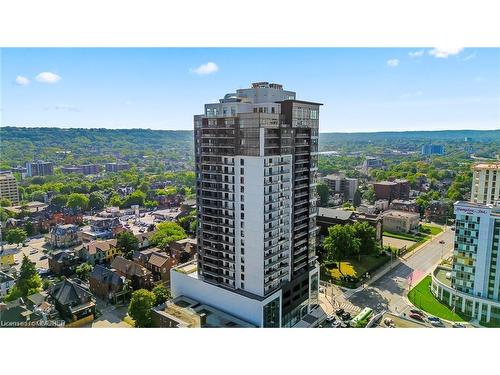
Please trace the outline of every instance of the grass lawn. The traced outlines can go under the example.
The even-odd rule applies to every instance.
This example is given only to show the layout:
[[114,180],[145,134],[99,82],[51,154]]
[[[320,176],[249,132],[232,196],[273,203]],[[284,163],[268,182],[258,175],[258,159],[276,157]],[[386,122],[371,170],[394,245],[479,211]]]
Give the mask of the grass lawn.
[[431,280],[431,276],[428,275],[408,293],[408,298],[416,307],[429,314],[450,321],[464,321],[464,318],[454,312],[446,305],[440,302],[430,291]]
[[385,236],[399,239],[412,241],[420,243],[427,241],[430,237],[430,236],[425,234],[419,235],[414,235],[406,233],[396,233],[385,231],[384,230],[383,235],[384,236]]
[[422,227],[427,229],[430,230],[430,234],[432,235],[436,235],[444,231],[443,230],[441,227],[440,227],[432,225],[426,224],[422,224]]
[[342,274],[341,274],[337,268],[329,269],[322,265],[321,268],[321,278],[327,281],[334,282],[339,279],[343,275],[346,276],[359,277],[366,273],[374,270],[384,264],[389,260],[389,256],[382,256],[378,257],[371,255],[362,255],[359,261],[357,257],[348,259],[345,261],[341,262],[341,268]]

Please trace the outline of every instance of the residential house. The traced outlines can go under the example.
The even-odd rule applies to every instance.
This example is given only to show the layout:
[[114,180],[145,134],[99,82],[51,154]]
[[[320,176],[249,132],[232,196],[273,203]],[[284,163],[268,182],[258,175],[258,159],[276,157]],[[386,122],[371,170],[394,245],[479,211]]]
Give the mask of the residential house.
[[194,258],[196,254],[196,250],[197,240],[196,238],[186,238],[181,240],[175,241],[169,244],[169,251],[170,255],[174,257],[178,263],[185,263]]
[[1,297],[5,296],[11,287],[15,284],[15,280],[14,277],[7,273],[3,272],[0,271],[0,297]]
[[124,302],[128,299],[130,293],[128,285],[128,282],[124,276],[120,276],[116,271],[117,270],[107,268],[101,265],[96,265],[91,273],[90,272],[89,279],[90,289],[92,293],[102,299],[113,303]]
[[419,206],[417,205],[415,200],[402,200],[396,199],[392,201],[390,205],[390,209],[400,211],[413,212],[418,213],[419,211]]
[[145,249],[151,246],[151,239],[155,231],[151,231],[147,232],[135,234],[135,236],[139,241],[138,247],[141,251],[141,249]]
[[153,277],[152,272],[148,270],[144,267],[139,264],[129,260],[121,256],[116,256],[113,260],[111,264],[111,268],[115,269],[118,274],[125,277],[126,279],[131,281],[131,285],[134,290],[143,288],[150,289],[153,285]]
[[0,250],[0,267],[9,267],[15,264],[15,256],[20,250],[21,249],[16,246],[4,246],[4,250]]
[[177,264],[176,259],[164,253],[158,252],[152,252],[146,264],[146,268],[151,271],[153,275],[154,281],[159,281],[166,282],[170,280],[170,272],[171,268]]
[[445,223],[447,219],[451,215],[453,215],[452,210],[453,212],[453,205],[451,201],[431,200],[428,206],[424,211],[424,216],[427,220],[439,223]]
[[68,248],[80,244],[81,240],[79,236],[79,231],[78,226],[72,224],[62,225],[58,224],[52,229],[50,234],[49,241],[52,247],[57,248]]
[[133,255],[133,261],[143,266],[143,267],[147,267],[146,266],[152,253],[158,252],[162,252],[162,250],[156,247],[140,250],[135,251]]
[[19,298],[13,301],[5,303],[0,303],[0,320],[1,326],[6,327],[13,326],[17,327],[21,326],[30,327],[39,327],[58,326],[59,314],[47,292],[39,292],[23,298]]
[[113,238],[118,234],[124,230],[124,229],[118,217],[103,217],[95,216],[90,219],[90,228],[85,228],[82,233],[82,238],[84,241],[101,240]]
[[57,275],[70,276],[74,274],[77,268],[81,263],[81,261],[75,250],[68,250],[59,250],[54,252],[49,255],[48,260],[49,268],[53,273]]
[[96,240],[83,244],[79,251],[79,255],[82,260],[93,265],[98,264],[110,264],[113,259],[118,255],[122,255],[122,253],[117,247],[117,239],[111,239],[109,240]]
[[50,287],[48,291],[49,295],[53,298],[54,304],[62,319],[66,321],[67,325],[76,326],[92,322],[94,318],[96,305],[94,296],[85,288],[79,284],[76,280],[65,279],[60,282]]
[[320,239],[328,234],[328,227],[339,224],[342,225],[352,224],[358,221],[361,222],[367,222],[376,229],[376,238],[380,243],[382,240],[382,219],[380,215],[374,215],[340,209],[324,208],[321,207],[318,209],[317,222],[319,229],[317,233]]

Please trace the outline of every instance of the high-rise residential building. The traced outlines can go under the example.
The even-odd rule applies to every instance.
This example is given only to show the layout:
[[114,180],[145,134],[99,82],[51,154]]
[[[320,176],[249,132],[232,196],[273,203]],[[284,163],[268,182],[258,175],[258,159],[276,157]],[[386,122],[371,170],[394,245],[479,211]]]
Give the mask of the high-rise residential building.
[[444,145],[430,144],[426,144],[422,146],[421,153],[423,155],[429,156],[430,155],[444,155],[445,153],[445,149]]
[[10,170],[9,172],[0,172],[0,199],[6,198],[10,200],[11,202],[15,204],[19,203],[19,193],[18,184],[16,179]]
[[205,113],[194,117],[195,160],[196,164],[198,226],[197,261],[173,269],[171,279],[172,297],[184,296],[212,306],[260,327],[291,327],[298,323],[318,302],[319,274],[315,253],[316,223],[316,186],[319,118],[319,103],[297,100],[295,92],[283,90],[282,85],[260,81],[245,89],[240,89],[223,97],[218,103],[205,104]]
[[353,201],[356,192],[358,188],[358,179],[354,178],[349,178],[344,175],[340,173],[335,173],[323,177],[323,181],[327,184],[329,188],[331,193],[342,193],[344,197],[344,200]]
[[27,174],[28,177],[41,176],[45,176],[52,175],[53,173],[53,163],[51,162],[47,162],[39,160],[38,161],[28,162],[26,162],[26,166]]
[[484,162],[473,165],[473,174],[471,198],[471,202],[487,204],[493,204],[500,199],[500,162],[494,162],[484,163]]

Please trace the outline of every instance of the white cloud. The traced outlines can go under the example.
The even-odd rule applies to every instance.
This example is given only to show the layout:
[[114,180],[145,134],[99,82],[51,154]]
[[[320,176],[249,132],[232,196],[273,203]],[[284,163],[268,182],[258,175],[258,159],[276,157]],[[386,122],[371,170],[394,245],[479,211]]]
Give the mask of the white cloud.
[[419,50],[415,51],[410,51],[408,54],[410,57],[415,58],[423,56],[424,52],[424,50]]
[[30,80],[27,77],[23,76],[17,76],[15,80],[15,83],[20,86],[26,86],[30,84]]
[[398,66],[400,61],[397,59],[390,59],[389,61],[388,59],[386,63],[388,67],[394,68]]
[[448,47],[444,48],[440,47],[436,47],[429,51],[429,54],[437,58],[447,58],[450,56],[457,55],[463,51],[463,48],[459,47]]
[[43,83],[47,83],[52,84],[56,83],[62,79],[63,78],[54,73],[50,72],[42,72],[37,75],[35,79],[39,82]]
[[219,69],[218,65],[216,63],[212,62],[207,62],[209,63],[203,64],[193,69],[191,69],[192,72],[199,75],[205,75],[212,74],[218,71]]

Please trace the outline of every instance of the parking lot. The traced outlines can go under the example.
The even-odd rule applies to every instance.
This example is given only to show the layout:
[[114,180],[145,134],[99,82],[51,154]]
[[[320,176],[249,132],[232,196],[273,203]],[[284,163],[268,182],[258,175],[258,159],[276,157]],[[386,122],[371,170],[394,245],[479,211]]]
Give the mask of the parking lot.
[[32,238],[25,242],[25,246],[19,246],[18,248],[19,252],[14,256],[16,263],[13,267],[19,272],[24,254],[35,264],[36,268],[43,269],[48,269],[48,264],[47,253],[48,248],[46,245],[45,240],[43,236],[38,236]]

